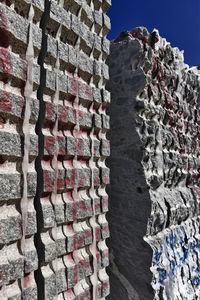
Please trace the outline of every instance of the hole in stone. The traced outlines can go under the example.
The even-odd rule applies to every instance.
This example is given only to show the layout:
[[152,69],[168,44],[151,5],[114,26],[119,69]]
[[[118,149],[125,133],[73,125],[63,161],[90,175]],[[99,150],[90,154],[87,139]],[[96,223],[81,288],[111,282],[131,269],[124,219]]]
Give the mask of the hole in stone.
[[136,189],[137,193],[138,193],[142,194],[143,192],[141,187],[137,187]]

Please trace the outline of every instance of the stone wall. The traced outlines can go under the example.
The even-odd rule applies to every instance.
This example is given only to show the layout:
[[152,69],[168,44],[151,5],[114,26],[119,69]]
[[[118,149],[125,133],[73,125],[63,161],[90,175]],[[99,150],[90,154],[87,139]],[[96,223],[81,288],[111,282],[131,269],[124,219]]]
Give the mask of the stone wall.
[[200,135],[200,116],[199,112],[200,96],[200,72],[196,66],[191,68],[183,62],[183,53],[176,48],[172,48],[155,30],[150,34],[145,28],[141,27],[129,31],[122,32],[116,40],[111,43],[111,52],[107,61],[110,69],[110,80],[106,86],[111,93],[111,105],[110,109],[111,125],[110,137],[111,145],[111,156],[108,161],[111,173],[110,204],[110,210],[108,220],[110,224],[111,238],[109,242],[111,263],[109,270],[111,281],[111,293],[108,299],[139,299],[143,300],[158,299],[199,299],[200,291],[200,230]]
[[111,25],[106,13],[110,5],[110,0],[63,0],[59,1],[39,0],[0,0],[0,177],[0,300],[32,299],[104,299],[109,293],[109,280],[105,269],[108,265],[108,249],[104,240],[109,236],[108,224],[105,215],[108,209],[108,198],[105,188],[109,181],[109,171],[104,162],[109,153],[109,143],[105,135],[109,127],[109,118],[105,112],[110,100],[110,95],[105,88],[105,84],[109,77],[108,70],[105,60],[109,52],[109,42],[106,37]]

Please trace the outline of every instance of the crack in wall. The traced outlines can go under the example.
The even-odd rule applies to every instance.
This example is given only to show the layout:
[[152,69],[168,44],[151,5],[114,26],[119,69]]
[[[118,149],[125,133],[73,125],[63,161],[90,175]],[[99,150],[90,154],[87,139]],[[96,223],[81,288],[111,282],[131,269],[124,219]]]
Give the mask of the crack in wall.
[[44,183],[43,176],[43,171],[41,163],[44,153],[44,136],[42,132],[42,128],[45,117],[46,107],[45,103],[43,99],[44,90],[46,86],[46,71],[44,66],[44,62],[47,51],[47,36],[45,30],[46,30],[46,26],[50,16],[50,8],[51,2],[48,0],[44,0],[44,12],[41,19],[40,26],[42,30],[42,39],[41,50],[39,54],[38,61],[39,66],[40,64],[40,84],[38,90],[37,97],[39,100],[39,115],[38,120],[36,126],[36,132],[38,136],[38,146],[39,150],[38,155],[36,159],[37,183],[37,190],[36,195],[34,201],[34,206],[36,211],[37,221],[37,232],[34,237],[34,240],[37,251],[39,264],[38,268],[35,272],[35,278],[37,286],[38,292],[38,300],[45,299],[44,283],[44,279],[41,272],[41,263],[44,258],[44,245],[42,244],[40,234],[42,229],[43,219],[42,209],[40,201],[41,196],[43,192]]

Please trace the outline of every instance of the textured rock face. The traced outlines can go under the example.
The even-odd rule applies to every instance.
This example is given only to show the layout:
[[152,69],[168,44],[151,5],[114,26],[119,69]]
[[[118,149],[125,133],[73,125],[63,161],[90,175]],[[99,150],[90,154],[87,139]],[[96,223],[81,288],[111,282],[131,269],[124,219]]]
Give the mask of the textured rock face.
[[109,181],[109,170],[104,163],[110,151],[106,133],[109,128],[109,118],[105,112],[110,100],[110,94],[104,87],[109,77],[108,67],[105,63],[109,50],[109,42],[106,37],[111,24],[105,13],[111,4],[109,0],[64,0],[58,1],[22,0],[10,1],[0,1],[0,174],[1,187],[0,196],[0,299],[40,299],[104,299],[109,293],[109,280],[105,269],[108,265],[108,250],[105,240],[109,235],[108,224],[105,215],[108,209],[108,196],[105,189]]
[[200,139],[199,135],[200,125],[199,105],[200,95],[200,74],[197,67],[190,68],[183,62],[183,55],[177,48],[173,48],[155,31],[150,34],[145,28],[141,27],[128,32],[122,32],[118,38],[111,43],[111,52],[107,61],[110,69],[110,80],[107,87],[111,94],[112,104],[110,108],[111,126],[110,136],[112,153],[108,163],[111,170],[110,209],[109,218],[111,233],[111,237],[109,245],[111,249],[111,266],[109,270],[112,284],[109,299],[116,299],[118,293],[122,295],[120,299],[199,299],[200,291],[200,272],[199,265],[200,243],[199,227],[200,199],[199,173],[200,169],[199,152]]

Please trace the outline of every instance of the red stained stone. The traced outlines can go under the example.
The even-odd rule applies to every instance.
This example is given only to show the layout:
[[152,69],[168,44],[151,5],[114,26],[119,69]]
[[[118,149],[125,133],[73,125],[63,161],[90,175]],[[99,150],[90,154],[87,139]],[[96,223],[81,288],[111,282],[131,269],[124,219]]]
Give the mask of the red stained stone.
[[46,136],[45,139],[45,148],[47,151],[49,155],[54,155],[55,149],[55,138],[52,136]]
[[88,261],[81,260],[80,263],[80,265],[84,267],[84,268],[88,268],[90,266],[90,262]]
[[57,189],[64,189],[65,188],[65,184],[64,179],[60,178],[58,179],[57,180]]
[[3,72],[8,73],[12,72],[11,71],[11,63],[10,54],[8,50],[3,48],[0,48],[0,68]]
[[69,177],[66,177],[65,181],[67,186],[71,185],[70,184],[70,180],[71,181]]
[[64,292],[66,299],[73,300],[75,300],[75,296],[72,289],[70,289]]
[[24,277],[23,280],[24,288],[28,288],[30,285],[30,280],[31,282],[30,277],[30,275],[28,275]]
[[50,171],[45,170],[43,171],[44,185],[44,191],[47,192],[52,192],[52,190],[54,186],[54,178],[50,177],[49,172]]
[[103,183],[108,184],[109,184],[110,181],[108,176],[106,176],[102,175],[102,177]]
[[10,99],[10,92],[3,92],[2,94],[1,92],[0,99],[0,110],[6,112],[10,112],[12,108],[12,101]]
[[97,242],[98,241],[101,239],[101,233],[100,229],[96,229],[95,232]]
[[77,94],[77,87],[76,84],[77,86],[76,81],[73,77],[72,79],[71,87],[72,91],[72,93],[75,97]]
[[94,186],[96,186],[100,185],[100,178],[99,177],[95,177],[94,180]]
[[100,208],[100,204],[96,203],[98,204],[95,204],[95,212],[97,209],[97,212]]
[[76,239],[76,247],[73,249],[79,249],[83,247],[84,247],[84,245],[85,237],[84,232],[80,237]]
[[46,102],[46,117],[48,120],[52,120],[54,113],[54,105],[50,102]]
[[80,187],[84,187],[85,178],[83,177],[81,177],[80,182]]
[[109,232],[109,228],[108,225],[102,225],[101,228],[102,226],[102,231]]
[[88,96],[91,101],[93,101],[93,95],[88,87],[86,85],[85,90],[85,92]]
[[78,154],[79,156],[83,156],[82,145],[82,139],[77,139],[77,148]]
[[108,287],[110,285],[109,280],[107,281],[102,284],[102,288],[104,289]]
[[59,117],[59,121],[61,121],[67,123],[68,122],[68,118],[69,112],[68,113],[69,108],[66,106],[62,106],[62,109],[60,110]]
[[83,115],[84,115],[82,111],[79,110],[78,113],[80,117],[81,120],[83,120]]

